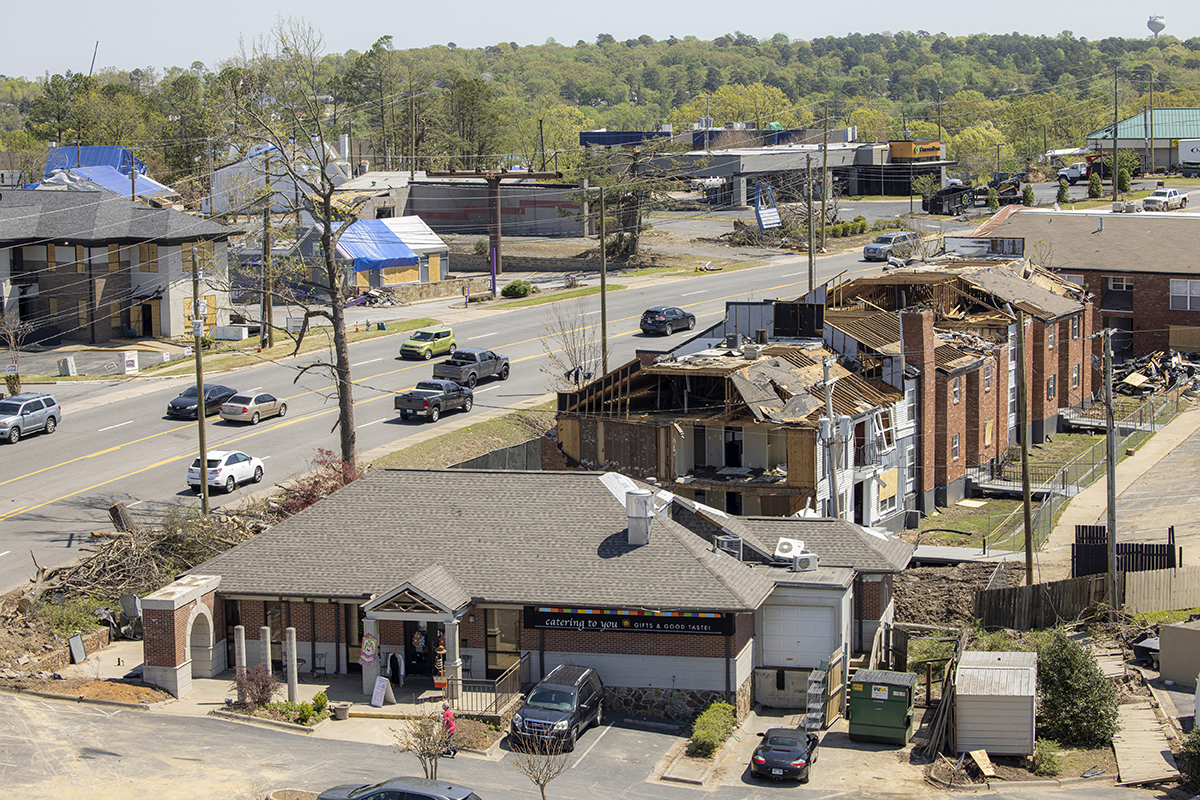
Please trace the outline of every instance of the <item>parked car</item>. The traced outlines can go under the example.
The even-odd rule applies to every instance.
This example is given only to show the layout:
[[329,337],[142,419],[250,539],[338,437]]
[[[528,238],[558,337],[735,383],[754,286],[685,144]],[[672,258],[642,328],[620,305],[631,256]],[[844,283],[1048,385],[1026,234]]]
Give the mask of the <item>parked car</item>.
[[[169,402],[166,411],[168,417],[197,418],[198,395],[196,386],[192,386],[183,391],[180,395]],[[235,389],[221,385],[205,386],[205,416],[218,412],[223,404],[237,393]]]
[[914,232],[902,231],[882,234],[864,247],[863,254],[864,259],[868,261],[880,260],[885,261],[892,256],[907,258],[913,253],[920,242],[920,235]]
[[473,405],[473,390],[448,380],[420,381],[413,389],[396,396],[394,400],[394,407],[400,414],[401,419],[406,419],[410,416],[425,416],[429,421],[436,422],[444,412],[460,408],[465,412],[469,412]]
[[812,766],[817,759],[819,744],[818,734],[797,729],[773,728],[759,734],[762,738],[751,759],[750,768],[752,775],[777,780],[788,778],[797,779],[803,784],[809,781]]
[[566,751],[572,751],[581,733],[591,726],[599,726],[603,720],[603,683],[594,669],[573,665],[558,665],[530,692],[512,720],[510,738],[517,743],[534,739],[556,744]]
[[253,395],[234,395],[221,405],[219,412],[222,419],[233,421],[248,422],[252,425],[256,425],[262,419],[277,415],[281,417],[286,416],[287,406],[285,402],[267,393],[260,393]]
[[456,350],[450,358],[435,365],[432,378],[450,380],[473,389],[478,381],[493,376],[506,381],[510,372],[509,358],[481,348],[464,348]]
[[348,784],[336,786],[321,793],[318,800],[482,800],[471,789],[437,780],[414,777],[396,777],[373,784]]
[[694,329],[696,322],[695,316],[691,313],[675,307],[652,307],[643,312],[640,322],[641,331],[645,334],[653,332],[671,335],[675,330]]
[[54,397],[43,393],[20,393],[0,401],[0,441],[16,444],[24,434],[40,432],[53,433],[62,419],[62,409]]
[[400,347],[400,357],[407,358],[430,360],[434,355],[453,354],[457,348],[454,333],[448,325],[416,329]]
[[[264,473],[264,465],[262,460],[250,456],[240,451],[208,451],[207,456],[207,482],[211,487],[222,488],[228,493],[232,493],[238,485],[249,482],[260,483]],[[195,458],[187,473],[187,484],[197,494],[201,493],[200,458]]]
[[1158,188],[1143,200],[1143,208],[1147,211],[1168,211],[1174,208],[1185,208],[1188,203],[1188,195],[1175,188]]

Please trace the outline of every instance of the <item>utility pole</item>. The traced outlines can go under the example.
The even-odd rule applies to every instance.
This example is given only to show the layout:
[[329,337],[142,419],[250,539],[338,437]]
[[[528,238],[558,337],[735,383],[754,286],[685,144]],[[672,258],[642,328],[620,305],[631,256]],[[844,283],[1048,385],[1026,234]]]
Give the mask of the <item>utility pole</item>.
[[136,179],[137,173],[132,158],[132,152],[131,155],[130,182],[130,201],[136,200]]
[[540,167],[541,171],[546,171],[546,162],[544,136],[544,120],[539,118],[539,136],[540,158]]
[[196,250],[193,244],[191,263],[193,299],[192,321],[196,379],[197,401],[196,411],[197,417],[199,448],[199,475],[201,490],[201,509],[204,516],[209,515],[209,499],[206,433],[206,408],[201,349],[203,332],[203,321],[199,293],[199,282],[200,278]]
[[607,322],[606,289],[606,271],[607,267],[605,230],[605,198],[604,189],[602,185],[599,190],[599,228],[601,263],[600,279],[601,283],[601,342],[602,374],[608,375]]
[[1152,69],[1150,75],[1150,98],[1149,121],[1149,127],[1150,171],[1152,176],[1156,176],[1156,160],[1154,136],[1154,74]]
[[829,470],[831,501],[830,511],[833,518],[840,518],[840,496],[838,492],[837,475],[839,458],[838,451],[837,423],[834,414],[832,395],[833,383],[830,376],[831,370],[831,358],[826,356],[823,360],[824,386],[826,413],[829,420],[829,435],[827,439],[827,445],[829,456]]
[[939,131],[938,133],[939,145],[943,137],[943,133],[941,109],[942,91],[939,85],[938,90],[937,115],[938,119],[938,125]]
[[266,202],[263,213],[263,240],[261,306],[262,330],[260,334],[260,344],[268,348],[274,347],[273,321],[273,282],[271,278],[272,270],[271,215],[272,197],[270,177],[270,155],[269,150],[264,156],[267,169]]
[[813,186],[811,164],[811,154],[806,154],[807,206],[808,252],[808,290],[811,294],[814,289],[815,283],[814,225],[813,210]]
[[1111,166],[1111,176],[1114,204],[1118,199],[1118,185],[1117,176],[1118,168],[1117,164],[1118,146],[1118,125],[1117,84],[1118,68],[1114,66],[1114,81],[1113,134],[1113,162]]
[[417,169],[417,156],[415,140],[415,92],[410,89],[410,166],[411,170],[410,175],[410,181],[415,179],[415,173]]
[[1025,365],[1025,316],[1023,311],[1017,310],[1017,371],[1018,435],[1020,439],[1023,503],[1025,539],[1025,569],[1026,585],[1033,585],[1033,532],[1029,467],[1030,431],[1028,416],[1028,404]]
[[710,143],[710,131],[712,124],[710,113],[711,101],[711,94],[703,96],[706,102],[705,123],[705,136],[704,140],[705,144],[704,148],[706,153],[709,151]]
[[821,246],[823,253],[826,247],[826,222],[827,218],[826,207],[828,188],[827,180],[828,176],[827,165],[829,129],[828,98],[825,102],[825,113],[823,131],[822,164],[822,172],[821,225]]
[[1107,590],[1109,607],[1115,612],[1119,606],[1116,589],[1116,542],[1117,530],[1116,507],[1116,435],[1113,406],[1112,389],[1113,374],[1112,361],[1113,356],[1112,339],[1113,329],[1106,329],[1102,332],[1104,339],[1104,397],[1106,421],[1106,443],[1107,551],[1108,571]]

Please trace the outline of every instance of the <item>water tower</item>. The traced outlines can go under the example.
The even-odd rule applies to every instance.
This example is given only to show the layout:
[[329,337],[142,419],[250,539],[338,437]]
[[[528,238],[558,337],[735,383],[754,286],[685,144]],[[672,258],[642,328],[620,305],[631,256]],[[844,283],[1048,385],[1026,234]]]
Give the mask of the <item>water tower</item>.
[[1152,16],[1149,17],[1147,24],[1148,29],[1151,30],[1155,38],[1165,29],[1166,25],[1163,16]]

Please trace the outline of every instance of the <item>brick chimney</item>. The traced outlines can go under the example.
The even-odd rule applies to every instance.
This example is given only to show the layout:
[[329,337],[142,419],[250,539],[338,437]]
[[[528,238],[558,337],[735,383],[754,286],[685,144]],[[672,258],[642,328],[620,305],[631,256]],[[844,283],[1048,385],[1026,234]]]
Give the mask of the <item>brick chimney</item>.
[[937,341],[934,331],[934,313],[929,310],[900,313],[901,342],[905,365],[914,367],[921,372],[917,380],[917,471],[917,483],[918,503],[922,511],[932,511],[934,499],[935,473],[935,443],[936,379],[934,351]]

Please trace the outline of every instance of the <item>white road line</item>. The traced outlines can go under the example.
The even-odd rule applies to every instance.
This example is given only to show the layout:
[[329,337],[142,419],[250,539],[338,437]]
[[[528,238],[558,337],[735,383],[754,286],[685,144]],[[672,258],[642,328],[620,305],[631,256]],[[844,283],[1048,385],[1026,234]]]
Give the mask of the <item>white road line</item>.
[[262,387],[261,386],[259,387],[255,387],[251,389],[245,390],[241,393],[249,394],[252,394],[259,391]]
[[600,310],[594,310],[592,311],[584,312],[581,316],[586,316],[600,313]]
[[9,554],[12,551],[5,551],[2,553],[0,553],[0,557],[2,557]]
[[699,290],[688,293],[685,293],[680,296],[684,297],[708,292],[706,290]]
[[115,425],[100,429],[98,432],[103,432],[128,425],[133,423],[133,419],[129,421],[125,422]]
[[574,769],[595,747],[611,728],[611,724],[610,726],[605,726],[603,731],[595,739],[589,748],[571,765],[570,769]]
[[797,272],[784,274],[782,277],[790,277],[803,275],[807,274],[806,270],[801,272]]
[[135,507],[145,502],[146,501],[137,501],[137,502],[130,504],[127,505],[127,508],[130,508]]
[[378,362],[384,360],[381,358],[373,359],[356,363],[351,364],[351,367],[355,367],[367,364],[372,363]]
[[357,426],[355,430],[360,429],[376,424],[386,421],[389,418],[382,418],[377,420]]
[[467,339],[469,341],[485,338],[496,335],[500,332],[497,331],[487,333],[478,335]]
[[269,455],[259,458],[259,459],[264,461],[267,460],[272,457]]
[[486,388],[478,389],[478,388],[473,391],[473,395],[477,395],[496,390],[496,389],[500,388],[499,384],[494,384]]

